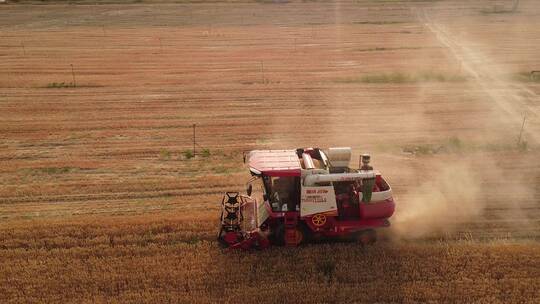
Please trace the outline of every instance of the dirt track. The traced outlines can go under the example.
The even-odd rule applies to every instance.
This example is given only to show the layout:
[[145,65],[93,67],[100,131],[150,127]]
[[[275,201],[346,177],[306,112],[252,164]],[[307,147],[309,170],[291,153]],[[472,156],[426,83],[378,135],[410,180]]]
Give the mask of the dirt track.
[[[427,234],[425,238],[508,239],[512,242],[537,241],[540,234],[540,154],[538,149],[540,84],[518,74],[540,69],[540,7],[533,1],[522,1],[519,13],[491,13],[492,6],[486,2],[446,1],[431,3],[381,3],[368,1],[355,3],[223,4],[38,5],[4,5],[0,11],[0,226],[0,243],[5,258],[11,254],[9,250],[106,246],[112,233],[130,246],[139,242],[138,235],[170,218],[180,221],[163,235],[211,242],[221,193],[227,190],[242,190],[248,175],[242,165],[242,151],[258,148],[285,148],[305,146],[351,146],[356,153],[372,152],[374,164],[392,184],[401,210],[430,195],[417,189],[438,178],[441,166],[465,163],[481,193],[471,202],[480,208],[477,216],[457,218],[451,228]],[[191,148],[192,126],[196,123],[199,148],[209,148],[211,156],[186,159],[183,153]],[[524,111],[527,115],[524,138],[529,144],[521,151],[516,145]],[[84,234],[73,233],[90,225],[109,227],[92,232],[96,242],[89,244]],[[26,226],[45,230],[38,237],[16,229]],[[411,76],[413,80],[396,81],[386,76],[395,74]],[[114,228],[114,221],[129,223],[137,227],[135,233],[122,225]],[[424,214],[418,221],[442,217],[441,213]],[[73,82],[72,64],[77,87],[52,87]],[[371,82],[365,79],[383,75],[383,81]],[[25,240],[33,237],[47,242],[33,243]],[[186,234],[185,226],[196,230]]]

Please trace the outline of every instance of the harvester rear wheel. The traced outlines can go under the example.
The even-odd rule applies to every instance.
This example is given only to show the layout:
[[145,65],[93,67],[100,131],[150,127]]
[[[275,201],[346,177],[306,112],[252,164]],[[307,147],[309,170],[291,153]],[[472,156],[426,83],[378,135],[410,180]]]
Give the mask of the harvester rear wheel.
[[372,229],[368,229],[368,230],[361,231],[358,235],[357,239],[359,243],[363,246],[369,245],[373,245],[376,242],[377,238],[376,231]]

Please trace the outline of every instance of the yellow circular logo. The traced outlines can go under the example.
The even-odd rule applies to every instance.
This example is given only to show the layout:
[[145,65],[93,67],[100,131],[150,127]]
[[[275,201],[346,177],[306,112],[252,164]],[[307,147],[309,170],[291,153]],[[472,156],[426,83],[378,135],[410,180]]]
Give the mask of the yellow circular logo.
[[313,216],[311,220],[314,225],[319,227],[324,225],[325,224],[327,220],[325,215],[319,214],[317,214]]

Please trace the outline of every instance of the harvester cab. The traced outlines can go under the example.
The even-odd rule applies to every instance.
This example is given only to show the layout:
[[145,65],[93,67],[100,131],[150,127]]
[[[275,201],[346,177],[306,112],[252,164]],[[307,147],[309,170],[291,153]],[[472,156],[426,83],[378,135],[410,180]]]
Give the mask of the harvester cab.
[[[370,164],[371,157],[366,154],[361,156],[358,170],[350,168],[351,148],[331,148],[326,151],[316,148],[302,148],[294,150],[257,150],[249,152],[245,157],[253,179],[248,185],[248,196],[231,193],[225,195],[222,202],[223,210],[221,218],[221,226],[218,238],[223,245],[234,248],[267,247],[269,243],[296,246],[311,239],[328,238],[356,237],[362,244],[373,243],[376,238],[375,229],[388,226],[395,207],[390,186]],[[259,183],[260,193],[251,196],[252,184]]]

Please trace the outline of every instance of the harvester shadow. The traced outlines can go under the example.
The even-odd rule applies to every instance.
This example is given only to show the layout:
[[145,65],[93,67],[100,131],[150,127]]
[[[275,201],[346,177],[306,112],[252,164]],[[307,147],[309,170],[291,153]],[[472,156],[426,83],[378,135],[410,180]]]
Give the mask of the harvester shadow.
[[[402,268],[402,260],[398,249],[389,242],[384,240],[374,245],[363,246],[351,240],[316,240],[318,241],[297,247],[284,247],[274,246],[266,250],[243,251],[239,250],[217,249],[213,252],[212,259],[215,263],[205,280],[205,285],[213,300],[227,302],[239,297],[245,299],[252,303],[269,303],[282,302],[285,292],[294,303],[332,303],[376,301],[381,302],[399,302],[402,298],[401,280],[397,280]],[[387,291],[388,285],[393,289],[392,294]]]

